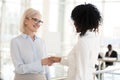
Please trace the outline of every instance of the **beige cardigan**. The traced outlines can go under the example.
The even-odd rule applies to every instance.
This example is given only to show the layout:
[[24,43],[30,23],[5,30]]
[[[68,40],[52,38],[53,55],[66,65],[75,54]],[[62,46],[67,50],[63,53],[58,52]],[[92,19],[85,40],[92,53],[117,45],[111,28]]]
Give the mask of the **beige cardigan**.
[[14,80],[46,80],[46,79],[45,75],[41,74],[43,75],[39,74],[15,74]]

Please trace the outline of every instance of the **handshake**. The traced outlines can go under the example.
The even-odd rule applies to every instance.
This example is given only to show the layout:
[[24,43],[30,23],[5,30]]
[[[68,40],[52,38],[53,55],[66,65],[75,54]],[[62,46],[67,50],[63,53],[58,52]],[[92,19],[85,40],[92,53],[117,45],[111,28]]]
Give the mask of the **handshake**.
[[50,56],[52,57],[45,58],[41,60],[42,65],[46,65],[50,66],[54,63],[57,63],[61,61],[61,57]]

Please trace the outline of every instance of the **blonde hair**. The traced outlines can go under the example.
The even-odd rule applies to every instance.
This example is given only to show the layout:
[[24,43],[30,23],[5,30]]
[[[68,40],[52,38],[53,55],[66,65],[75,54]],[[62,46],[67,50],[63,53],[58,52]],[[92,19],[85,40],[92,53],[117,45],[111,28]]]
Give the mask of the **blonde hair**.
[[25,31],[25,23],[24,23],[26,18],[32,17],[38,14],[40,15],[40,12],[39,11],[32,8],[27,9],[25,12],[24,12],[20,22],[20,30],[23,34]]

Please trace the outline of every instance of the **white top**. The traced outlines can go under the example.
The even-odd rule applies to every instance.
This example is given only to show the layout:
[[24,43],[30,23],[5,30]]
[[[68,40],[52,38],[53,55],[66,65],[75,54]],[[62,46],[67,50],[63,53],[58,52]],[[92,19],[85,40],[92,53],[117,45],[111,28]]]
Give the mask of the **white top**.
[[27,34],[23,34],[21,35],[20,35],[11,40],[11,55],[13,63],[15,67],[15,73],[21,74],[32,73],[38,73],[43,74],[44,72],[47,76],[48,78],[49,76],[49,74],[47,66],[43,66],[41,63],[41,59],[47,56],[45,46],[45,44],[43,40],[36,36],[35,35],[35,40],[33,41],[30,36],[26,35]]
[[113,50],[109,51],[108,52],[108,56],[110,56]]
[[67,65],[69,66],[68,75],[68,80],[93,80],[93,73],[95,70],[95,63],[97,62],[97,58],[99,51],[100,47],[99,49],[100,45],[99,47],[99,38],[98,38],[96,33],[94,32],[87,31],[87,32],[84,36],[79,38],[78,41],[67,57],[68,58],[63,57],[61,61],[61,64]]

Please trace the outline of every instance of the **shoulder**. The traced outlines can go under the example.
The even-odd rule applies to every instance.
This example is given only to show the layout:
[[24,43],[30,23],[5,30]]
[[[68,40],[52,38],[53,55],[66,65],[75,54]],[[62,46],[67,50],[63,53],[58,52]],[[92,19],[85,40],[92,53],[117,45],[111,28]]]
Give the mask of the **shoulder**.
[[11,39],[11,43],[12,42],[19,40],[21,37],[21,35],[19,35]]
[[107,50],[106,55],[108,52]]
[[117,53],[117,52],[113,50],[113,53]]
[[76,48],[77,49],[82,48],[86,48],[87,46],[86,39],[83,37],[79,37],[79,38],[75,46]]
[[11,45],[15,45],[19,43],[20,41],[21,36],[19,35],[11,39],[10,44]]
[[78,40],[77,44],[84,44],[86,41],[85,37],[79,37]]
[[106,55],[108,55],[108,51],[107,50]]

